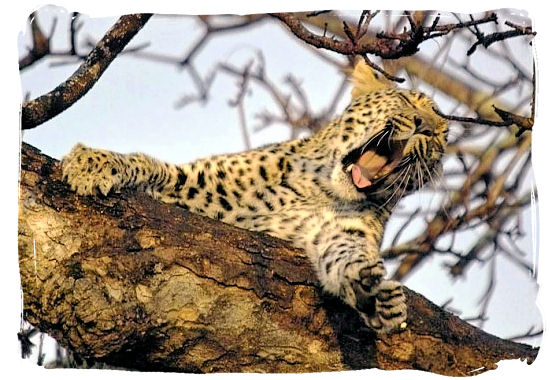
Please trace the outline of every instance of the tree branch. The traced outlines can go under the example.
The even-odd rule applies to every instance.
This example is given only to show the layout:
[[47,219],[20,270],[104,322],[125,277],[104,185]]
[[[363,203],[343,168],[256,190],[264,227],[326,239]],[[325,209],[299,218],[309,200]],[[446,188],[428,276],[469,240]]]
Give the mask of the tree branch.
[[421,24],[417,25],[411,17],[410,23],[411,29],[407,32],[397,34],[393,33],[378,33],[376,39],[369,39],[362,41],[358,41],[355,37],[359,31],[353,31],[347,23],[343,21],[343,30],[348,40],[339,40],[315,34],[308,30],[304,27],[301,20],[296,15],[289,13],[272,13],[271,16],[275,17],[285,24],[295,36],[305,42],[318,48],[322,48],[346,55],[361,55],[372,54],[380,57],[384,59],[396,59],[401,57],[410,56],[418,51],[418,46],[424,41],[445,35],[455,30],[469,27],[469,26],[482,24],[497,21],[495,13],[481,19],[463,23],[452,24],[440,26],[435,23],[431,26],[425,29]]
[[148,14],[134,14],[121,17],[97,44],[77,70],[64,82],[50,92],[35,99],[23,103],[22,110],[22,129],[31,129],[49,120],[67,109],[88,92],[95,84],[109,65],[146,23],[152,15]]
[[505,24],[513,28],[513,29],[505,31],[497,32],[486,35],[482,33],[476,33],[477,40],[470,48],[467,52],[468,56],[474,53],[479,45],[481,45],[487,48],[491,45],[496,42],[515,37],[519,36],[532,35],[532,36],[536,35],[536,32],[533,32],[531,27],[521,27],[511,23],[508,20]]
[[[478,113],[480,117],[487,119],[493,119],[498,116],[494,113],[493,105],[502,109],[510,109],[510,107],[489,94],[474,87],[457,77],[435,67],[431,64],[429,60],[418,55],[402,57],[397,60],[383,60],[384,66],[388,71],[395,73],[404,68],[410,75],[414,75],[427,84],[455,99],[464,104]],[[342,18],[334,16],[330,14],[323,14],[317,17],[308,18],[303,14],[294,14],[304,23],[317,28],[323,29],[341,38],[346,38],[342,25]],[[376,35],[369,32],[365,34],[362,40],[365,43],[369,43],[374,44],[376,40]]]
[[28,50],[27,54],[19,60],[19,70],[25,69],[46,56],[50,53],[50,41],[51,35],[46,37],[43,32],[38,22],[36,12],[33,12],[29,17],[29,21],[31,29],[32,47]]
[[22,160],[19,225],[19,255],[25,319],[81,356],[114,365],[139,369],[197,372],[255,371],[281,372],[328,371],[377,367],[384,369],[414,368],[449,375],[467,375],[495,368],[498,360],[520,358],[533,362],[539,350],[492,336],[464,322],[411,291],[407,291],[409,310],[408,328],[400,333],[376,337],[362,323],[355,312],[340,302],[321,293],[306,255],[286,242],[260,234],[246,231],[157,202],[144,195],[126,192],[104,198],[75,196],[62,181],[59,163],[24,143]]
[[489,120],[478,117],[474,118],[470,117],[464,117],[444,114],[436,108],[433,108],[434,112],[445,119],[452,121],[457,121],[465,123],[471,123],[499,127],[508,127],[515,125],[520,128],[515,134],[518,138],[524,131],[531,130],[534,124],[534,114],[529,118],[506,111],[494,106],[493,106],[495,113],[500,117],[502,121]]

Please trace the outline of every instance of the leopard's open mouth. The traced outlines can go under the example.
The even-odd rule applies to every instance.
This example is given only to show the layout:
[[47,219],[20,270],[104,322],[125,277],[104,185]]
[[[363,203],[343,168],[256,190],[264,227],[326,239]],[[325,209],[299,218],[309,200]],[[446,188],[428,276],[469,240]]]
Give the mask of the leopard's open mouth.
[[352,181],[357,188],[362,189],[369,187],[375,182],[387,176],[399,166],[403,156],[403,150],[407,141],[395,141],[389,139],[389,133],[381,133],[362,146],[353,150],[342,160],[343,166],[345,171],[350,173]]

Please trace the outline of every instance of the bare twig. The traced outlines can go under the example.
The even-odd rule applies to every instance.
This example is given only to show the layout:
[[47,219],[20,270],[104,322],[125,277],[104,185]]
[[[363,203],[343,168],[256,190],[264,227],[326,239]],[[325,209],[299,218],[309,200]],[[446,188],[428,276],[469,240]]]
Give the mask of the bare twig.
[[470,48],[467,52],[468,56],[474,53],[479,45],[481,45],[487,48],[491,45],[496,42],[515,37],[519,36],[532,35],[536,35],[536,32],[533,32],[531,27],[520,27],[507,21],[506,25],[514,27],[512,28],[514,29],[505,31],[492,33],[488,35],[485,35],[477,30],[476,34],[477,40]]
[[448,120],[466,123],[471,123],[491,126],[500,127],[508,127],[514,125],[518,126],[521,130],[517,132],[517,136],[521,135],[521,133],[527,130],[531,130],[534,123],[533,117],[528,118],[508,112],[494,106],[493,105],[495,111],[501,119],[503,121],[495,121],[477,117],[477,118],[448,115],[441,113],[438,109],[434,108],[434,112],[440,116]]
[[105,35],[97,45],[89,54],[84,62],[71,77],[50,92],[35,99],[24,103],[22,107],[22,129],[28,129],[33,128],[56,116],[68,108],[89,91],[114,59],[145,24],[152,15],[148,14],[135,14],[121,17]]
[[508,337],[507,339],[513,341],[524,340],[522,339],[537,337],[541,336],[543,334],[543,330],[544,329],[540,328],[536,330],[532,326],[527,332],[517,335]]
[[314,17],[323,14],[331,12],[331,10],[319,10],[321,11],[316,11],[308,13],[307,16],[308,17]]
[[76,46],[77,44],[77,34],[78,30],[82,27],[82,24],[77,24],[78,19],[79,17],[79,13],[77,12],[73,12],[72,14],[70,26],[70,37],[71,41],[70,54],[74,56],[77,56]]
[[46,56],[50,53],[50,39],[51,35],[46,37],[42,31],[38,22],[37,15],[34,11],[29,17],[29,21],[31,28],[32,46],[24,57],[19,60],[19,70],[22,70],[30,66],[34,63],[40,60]]
[[399,83],[403,83],[406,79],[392,75],[376,64],[369,59],[367,55],[364,55],[363,57],[365,61],[370,67],[379,72],[386,77],[386,78]]
[[[419,44],[428,39],[442,36],[449,33],[454,30],[464,28],[470,25],[474,25],[496,21],[496,15],[492,15],[479,20],[464,23],[452,24],[425,29],[421,26],[416,26],[409,32],[399,34],[389,33],[378,33],[378,40],[360,41],[355,41],[355,34],[347,23],[344,24],[344,33],[348,36],[348,41],[342,41],[318,35],[306,29],[298,18],[292,14],[288,13],[272,13],[271,15],[284,23],[294,35],[305,42],[318,48],[322,48],[346,55],[361,55],[372,54],[385,59],[394,59],[411,55],[417,52]],[[392,40],[398,40],[399,44],[394,44]]]

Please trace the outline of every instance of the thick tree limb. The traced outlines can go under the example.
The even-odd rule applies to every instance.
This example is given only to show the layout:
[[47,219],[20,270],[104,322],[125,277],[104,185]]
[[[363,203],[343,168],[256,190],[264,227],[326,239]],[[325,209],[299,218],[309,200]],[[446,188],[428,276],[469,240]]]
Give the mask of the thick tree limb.
[[384,369],[414,368],[449,375],[470,375],[494,368],[499,360],[518,358],[533,362],[538,349],[497,338],[471,326],[434,305],[418,294],[408,290],[409,308],[408,329],[399,333],[377,338],[363,325],[355,312],[338,301],[321,294],[305,254],[288,243],[263,235],[246,231],[189,213],[180,208],[159,203],[143,195],[126,192],[104,198],[75,196],[60,179],[59,163],[25,144],[22,151],[19,233],[19,249],[21,280],[24,296],[24,317],[31,323],[83,357],[94,358],[112,365],[148,370],[165,370],[198,372],[227,371],[288,372],[325,371],[378,367]]
[[64,82],[50,92],[35,99],[23,103],[21,116],[22,120],[22,129],[30,129],[47,121],[67,109],[88,92],[99,79],[109,65],[146,23],[152,15],[148,14],[134,14],[121,17],[99,42],[76,71]]

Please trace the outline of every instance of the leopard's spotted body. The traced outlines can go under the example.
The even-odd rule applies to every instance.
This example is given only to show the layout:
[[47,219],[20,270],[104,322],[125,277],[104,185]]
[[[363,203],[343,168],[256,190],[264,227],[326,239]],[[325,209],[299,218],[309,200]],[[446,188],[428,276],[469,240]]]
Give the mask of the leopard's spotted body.
[[63,173],[70,186],[80,194],[106,193],[125,187],[141,188],[162,202],[177,204],[191,211],[247,229],[266,233],[292,242],[296,246],[306,250],[325,290],[340,297],[359,312],[369,327],[384,333],[403,325],[406,318],[406,302],[400,282],[383,279],[386,273],[379,252],[385,224],[393,207],[403,195],[419,187],[437,171],[446,140],[447,124],[433,112],[434,103],[421,93],[395,89],[377,89],[356,96],[340,118],[309,138],[272,145],[243,153],[217,156],[182,165],[164,163],[142,154],[123,154],[88,148],[79,144],[63,159]]

